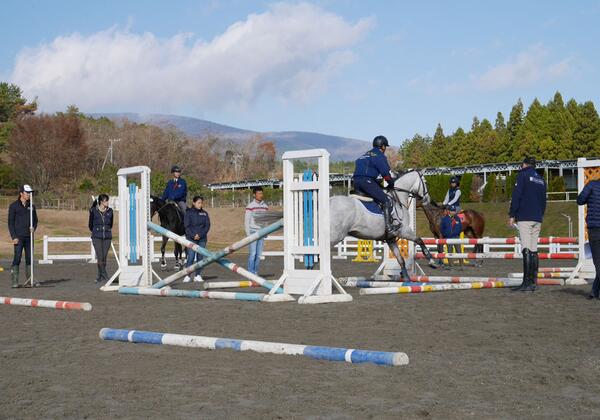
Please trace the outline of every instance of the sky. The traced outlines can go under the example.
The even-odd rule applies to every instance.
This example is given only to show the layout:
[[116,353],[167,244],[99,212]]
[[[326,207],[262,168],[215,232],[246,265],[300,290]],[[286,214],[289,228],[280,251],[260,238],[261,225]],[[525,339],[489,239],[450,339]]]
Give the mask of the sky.
[[559,90],[566,100],[600,102],[600,0],[483,2],[479,1],[363,1],[357,0],[285,1],[281,2],[230,0],[184,1],[26,1],[3,0],[0,15],[0,80],[18,84],[28,99],[37,98],[41,112],[61,111],[73,103],[83,112],[127,112],[176,114],[200,118],[231,126],[259,131],[310,131],[368,140],[382,133],[396,146],[417,133],[433,135],[438,122],[448,134],[460,126],[468,130],[474,116],[493,120],[499,110],[507,117],[513,104],[521,97],[527,107],[536,96],[544,104]]

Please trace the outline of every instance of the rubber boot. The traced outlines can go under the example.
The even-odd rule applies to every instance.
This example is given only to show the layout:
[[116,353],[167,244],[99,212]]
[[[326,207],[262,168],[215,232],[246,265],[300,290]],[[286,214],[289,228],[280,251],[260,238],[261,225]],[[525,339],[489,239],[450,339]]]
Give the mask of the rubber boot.
[[537,250],[536,252],[531,252],[530,255],[531,260],[531,264],[529,272],[529,279],[528,284],[524,291],[532,292],[536,290],[537,277],[539,266],[539,258]]
[[102,274],[103,274],[102,270],[102,266],[101,262],[98,262],[97,265],[97,274],[95,282],[98,283],[100,283],[102,280]]
[[18,288],[19,286],[19,266],[17,265],[11,267],[11,287],[14,288]]
[[522,250],[523,258],[523,275],[522,284],[511,289],[514,291],[522,291],[529,286],[530,279],[529,275],[531,270],[531,264],[532,260],[531,255],[531,251],[526,248]]
[[31,282],[30,281],[32,282],[30,283],[31,287],[38,287],[40,283],[33,281],[32,276],[32,272],[31,265],[26,265],[26,274],[27,282]]

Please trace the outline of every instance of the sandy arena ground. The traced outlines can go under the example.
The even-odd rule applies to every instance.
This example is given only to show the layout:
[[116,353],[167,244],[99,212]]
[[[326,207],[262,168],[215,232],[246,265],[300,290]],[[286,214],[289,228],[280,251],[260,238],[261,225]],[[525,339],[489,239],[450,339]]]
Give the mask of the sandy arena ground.
[[[543,287],[533,294],[514,293],[503,289],[443,292],[414,295],[360,296],[353,290],[353,303],[319,305],[277,304],[117,295],[98,291],[94,283],[95,265],[83,263],[57,263],[51,266],[37,266],[37,278],[43,281],[43,288],[10,290],[8,270],[0,274],[0,295],[92,302],[92,312],[68,311],[0,305],[0,418],[372,418],[600,418],[600,330],[595,325],[600,319],[600,302],[583,299],[589,287]],[[405,352],[411,357],[408,367],[387,367],[318,361],[302,357],[206,350],[101,341],[97,334],[102,327],[127,328],[165,332]],[[502,275],[519,269],[519,261],[486,261],[483,269],[464,268],[465,275]],[[336,276],[372,274],[377,265],[333,260]],[[235,280],[238,276],[212,265],[204,272],[207,280]],[[282,259],[272,258],[263,263],[261,271],[268,278],[279,277]],[[243,253],[233,260],[243,262]]]

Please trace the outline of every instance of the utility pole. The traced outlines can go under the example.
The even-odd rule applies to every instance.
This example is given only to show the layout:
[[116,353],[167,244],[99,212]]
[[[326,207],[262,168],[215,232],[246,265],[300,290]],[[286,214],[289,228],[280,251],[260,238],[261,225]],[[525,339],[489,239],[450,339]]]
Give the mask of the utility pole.
[[110,156],[110,162],[112,166],[114,164],[113,153],[113,146],[115,142],[118,142],[122,140],[120,138],[116,138],[114,139],[110,139],[108,140],[110,144],[106,154],[105,157],[101,170],[103,170]]

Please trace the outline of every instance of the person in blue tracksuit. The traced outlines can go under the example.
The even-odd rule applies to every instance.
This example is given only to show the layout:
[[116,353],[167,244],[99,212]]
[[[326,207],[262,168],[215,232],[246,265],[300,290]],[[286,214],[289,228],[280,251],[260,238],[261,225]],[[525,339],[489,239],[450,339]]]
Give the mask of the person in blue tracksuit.
[[97,199],[93,202],[89,212],[88,226],[91,233],[91,237],[96,256],[98,272],[96,283],[103,282],[107,282],[109,279],[106,268],[108,253],[110,249],[112,240],[112,231],[114,215],[113,214],[113,209],[109,207],[109,196],[106,194],[100,194]]
[[[203,248],[206,248],[207,240],[207,236],[210,229],[210,219],[208,214],[203,208],[203,197],[199,196],[195,196],[191,207],[186,210],[184,221],[186,238]],[[188,248],[186,267],[189,267],[196,262],[201,261],[204,257],[200,254]],[[196,269],[194,275],[184,277],[183,282],[188,282],[192,280],[196,282],[202,282],[201,269]]]
[[32,277],[32,273],[31,266],[33,259],[31,252],[31,242],[33,234],[38,224],[37,212],[35,206],[31,207],[31,194],[34,192],[30,185],[26,184],[20,187],[18,199],[10,205],[8,211],[8,229],[14,249],[14,255],[11,267],[11,287],[15,288],[19,288],[19,268],[23,251],[25,251],[26,269],[26,278],[28,282]]
[[536,162],[533,157],[526,157],[518,174],[512,194],[509,216],[509,225],[513,227],[516,221],[519,232],[523,256],[523,281],[521,285],[513,289],[517,291],[535,291],[539,264],[537,245],[547,201],[546,194],[547,189],[545,181],[535,170]]
[[178,166],[174,165],[171,170],[173,177],[171,180],[169,180],[161,197],[162,201],[172,201],[178,204],[181,210],[182,214],[186,214],[187,204],[187,184],[185,180],[181,176],[182,169]]
[[586,225],[588,234],[588,239],[592,253],[592,257],[596,273],[595,279],[590,294],[586,297],[589,299],[596,299],[600,298],[600,180],[595,180],[587,183],[578,196],[577,201],[577,205],[587,205]]
[[385,154],[386,149],[389,145],[387,138],[381,135],[373,138],[373,148],[358,158],[355,162],[355,170],[353,176],[354,186],[356,190],[365,194],[374,199],[382,208],[385,222],[386,232],[390,234],[398,230],[401,226],[393,224],[391,212],[392,212],[393,204],[389,197],[383,190],[377,181],[378,176],[381,176],[387,183],[389,189],[393,189],[394,184],[394,180],[390,171],[390,167]]
[[450,183],[450,187],[447,192],[443,202],[444,206],[453,206],[456,208],[456,212],[460,212],[461,208],[460,203],[461,192],[458,179],[456,176],[452,176],[449,182]]
[[[440,224],[440,230],[441,234],[444,239],[455,239],[459,238],[462,231],[462,223],[460,219],[457,214],[457,209],[453,204],[447,207],[449,213],[442,218]],[[460,253],[460,245],[456,244],[447,244],[448,253]],[[463,260],[459,259],[461,266]]]

